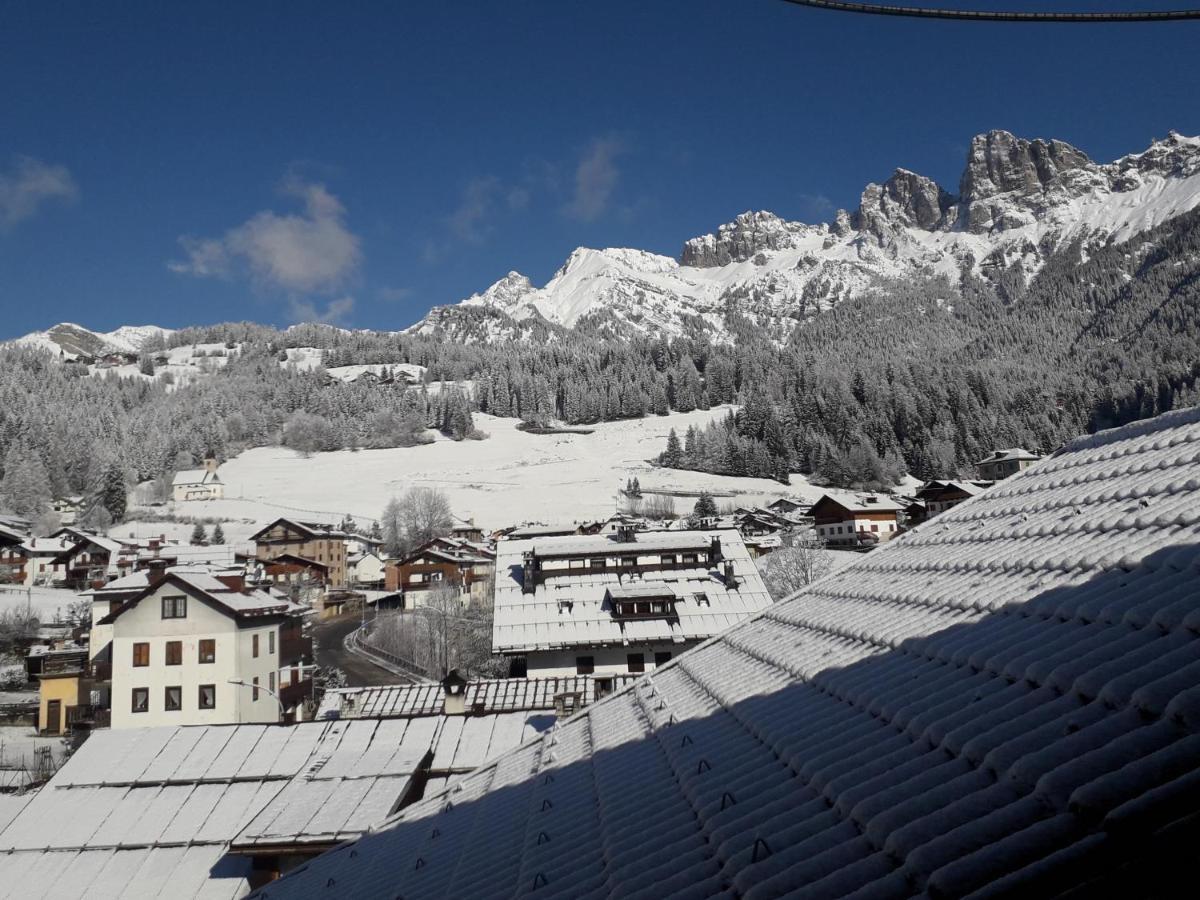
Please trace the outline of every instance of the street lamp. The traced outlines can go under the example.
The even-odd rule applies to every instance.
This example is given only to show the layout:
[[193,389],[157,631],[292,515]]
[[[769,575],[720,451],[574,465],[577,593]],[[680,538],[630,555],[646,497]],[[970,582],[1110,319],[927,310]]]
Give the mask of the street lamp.
[[281,722],[286,714],[282,700],[278,693],[272,689],[248,682],[241,679],[228,679],[227,683],[238,686],[247,687],[258,690],[262,690],[270,695],[276,700],[279,707],[279,718]]

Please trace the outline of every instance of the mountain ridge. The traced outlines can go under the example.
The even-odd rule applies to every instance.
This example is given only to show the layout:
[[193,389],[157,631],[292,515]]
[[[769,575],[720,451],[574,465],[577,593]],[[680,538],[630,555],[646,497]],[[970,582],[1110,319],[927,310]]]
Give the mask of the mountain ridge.
[[[589,325],[614,336],[625,333],[678,335],[699,332],[718,342],[731,340],[730,316],[744,318],[783,342],[798,323],[885,278],[937,274],[958,278],[965,272],[990,278],[1016,267],[1026,282],[1056,250],[1077,242],[1084,251],[1129,238],[1200,205],[1200,139],[1176,133],[1105,165],[1094,162],[1082,151],[1063,141],[1021,138],[996,129],[973,138],[956,195],[924,176],[899,167],[882,183],[868,183],[854,212],[839,209],[831,222],[816,224],[789,221],[769,211],[746,211],[711,233],[686,240],[677,259],[630,248],[577,248],[541,289],[517,271],[460,303],[436,307],[406,331],[469,340],[514,339],[534,319],[565,328]],[[494,316],[481,336],[474,317],[481,308]]]

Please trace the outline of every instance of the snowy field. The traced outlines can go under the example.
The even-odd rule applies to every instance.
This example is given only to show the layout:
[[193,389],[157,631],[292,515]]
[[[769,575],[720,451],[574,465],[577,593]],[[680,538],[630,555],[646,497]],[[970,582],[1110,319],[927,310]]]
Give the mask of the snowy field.
[[[279,516],[335,521],[348,513],[366,522],[376,519],[389,498],[417,485],[437,487],[449,496],[455,514],[489,529],[522,522],[566,523],[606,517],[616,509],[618,491],[630,477],[637,477],[644,489],[731,493],[717,502],[765,503],[780,495],[814,499],[826,492],[794,474],[791,487],[766,479],[721,477],[704,473],[659,469],[646,462],[664,449],[668,432],[675,427],[681,437],[689,425],[701,426],[728,412],[728,407],[600,424],[589,434],[534,435],[517,430],[518,421],[475,414],[476,426],[491,436],[487,440],[455,442],[442,439],[425,446],[383,450],[340,451],[304,457],[286,448],[256,448],[222,465],[220,473],[226,487],[224,500],[173,504],[176,515],[215,518],[236,523],[224,529],[231,542],[250,532],[242,523],[260,522]],[[676,500],[677,512],[689,511],[695,500],[683,496]]]

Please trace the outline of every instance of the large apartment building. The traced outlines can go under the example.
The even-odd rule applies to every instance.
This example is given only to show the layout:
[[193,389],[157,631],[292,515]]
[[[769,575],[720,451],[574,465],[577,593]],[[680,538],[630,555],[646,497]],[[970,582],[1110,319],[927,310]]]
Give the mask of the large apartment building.
[[347,562],[348,546],[351,536],[331,525],[280,518],[272,522],[251,536],[255,544],[255,557],[265,565],[284,557],[289,565],[310,561],[318,565],[314,569],[325,569],[326,587],[343,589],[348,583]]
[[240,576],[176,571],[150,578],[146,588],[129,598],[112,603],[112,610],[95,624],[109,642],[108,657],[93,660],[110,669],[111,727],[279,722],[296,718],[297,707],[311,694],[311,681],[305,664],[312,661],[311,642],[301,631],[302,607],[263,591],[244,589]]
[[523,660],[528,676],[594,675],[603,678],[652,670],[689,648],[770,605],[771,598],[737,530],[640,532],[626,526],[613,534],[500,541],[497,550],[493,651]]

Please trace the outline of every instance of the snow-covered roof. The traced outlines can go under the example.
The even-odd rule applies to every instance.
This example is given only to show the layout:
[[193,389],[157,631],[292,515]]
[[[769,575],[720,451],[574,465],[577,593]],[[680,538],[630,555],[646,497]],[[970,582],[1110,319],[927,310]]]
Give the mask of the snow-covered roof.
[[[406,717],[440,715],[444,707],[444,692],[441,683],[421,683],[333,689],[326,692],[317,713],[317,718]],[[596,698],[594,677],[586,675],[535,678],[481,679],[467,682],[464,693],[466,708],[473,710],[478,707],[485,713],[554,710],[554,696],[564,693],[578,693],[582,703],[594,702]],[[633,681],[635,676],[614,676],[618,687]]]
[[[772,601],[740,536],[732,530],[709,532],[638,532],[636,542],[618,542],[606,536],[550,538],[527,541],[503,540],[498,546],[494,603],[493,650],[510,653],[573,647],[617,646],[658,642],[683,643],[713,636],[768,606]],[[559,569],[526,594],[521,579],[524,552],[532,549],[539,558],[614,556],[635,553],[656,556],[662,551],[709,550],[716,539],[720,541],[721,563],[677,564],[633,574],[628,570]],[[606,597],[611,587],[638,583],[664,583],[677,594],[672,616],[631,620],[615,618]],[[731,563],[737,584],[730,588],[722,578],[724,564]]]
[[816,514],[817,508],[824,503],[833,503],[852,513],[893,512],[901,511],[904,507],[889,497],[881,495],[841,496],[835,496],[826,494],[821,497],[813,507],[813,513]]
[[983,464],[1004,461],[1037,461],[1043,457],[1021,448],[1010,448],[995,451],[989,456],[981,460],[976,464]]
[[[292,615],[302,613],[306,608],[287,599],[275,596],[264,590],[237,590],[219,579],[210,568],[198,566],[169,569],[164,575],[163,582],[197,593],[215,605],[223,608],[236,617],[248,618],[269,615]],[[100,620],[98,624],[110,624],[143,599],[158,589],[160,585],[147,579],[143,592]],[[104,596],[103,591],[92,596]]]
[[466,772],[537,734],[550,721],[535,721],[536,714],[514,713],[495,716],[317,722],[290,726],[260,725],[206,726],[97,730],[42,789],[0,826],[0,883],[61,898],[106,896],[239,897],[248,892],[251,861],[241,854],[283,845],[327,845],[362,833],[386,819],[400,802],[419,768],[443,779]]
[[1194,829],[1196,771],[1200,771],[1200,643],[1195,579],[1200,568],[1200,410],[1193,409],[1078,440],[1044,462],[975,497],[724,634],[643,676],[634,686],[588,707],[537,741],[495,760],[459,783],[455,793],[428,795],[371,836],[318,859],[269,887],[270,898],[325,898],[328,884],[355,898],[495,895],[580,896],[993,896],[1102,895],[1145,879],[1164,886],[1191,873],[1187,852],[1152,852]]
[[216,471],[212,471],[204,468],[181,470],[174,475],[172,483],[173,487],[194,485],[219,484],[220,479]]

